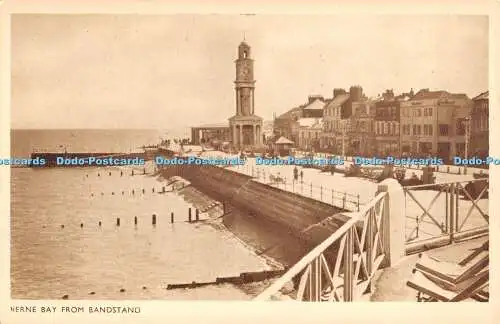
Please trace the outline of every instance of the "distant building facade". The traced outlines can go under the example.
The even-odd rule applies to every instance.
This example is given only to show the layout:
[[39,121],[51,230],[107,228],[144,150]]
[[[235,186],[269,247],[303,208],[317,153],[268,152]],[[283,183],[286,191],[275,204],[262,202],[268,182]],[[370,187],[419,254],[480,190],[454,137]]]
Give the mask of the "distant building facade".
[[424,156],[435,155],[447,160],[457,155],[463,155],[465,150],[465,123],[471,109],[471,100],[464,94],[453,94],[446,91],[429,91],[429,89],[423,89],[418,92],[409,100],[401,103],[401,112],[400,116],[401,124],[401,149],[403,154],[410,155],[419,155]]
[[334,153],[338,153],[342,152],[342,140],[344,136],[344,130],[347,131],[347,124],[346,119],[347,111],[350,111],[351,103],[349,94],[343,89],[337,88],[333,90],[333,99],[331,100],[325,105],[323,113],[323,131],[321,137],[321,146],[322,150]]
[[374,130],[375,134],[375,151],[377,155],[384,156],[392,155],[393,156],[399,156],[401,152],[400,119],[401,114],[400,109],[401,102],[409,100],[414,95],[412,90],[408,93],[404,93],[396,97],[392,89],[382,94],[381,98],[375,102]]
[[470,118],[470,146],[468,154],[470,156],[478,155],[479,156],[487,156],[489,153],[489,92],[487,91],[480,94],[472,99],[473,103]]
[[227,124],[205,124],[207,125],[202,125],[191,128],[191,144],[193,145],[210,144],[215,141],[226,142],[230,140],[230,132],[229,128]]
[[299,127],[298,144],[298,148],[308,151],[312,150],[316,151],[320,151],[320,142],[321,134],[323,130],[323,123],[321,118],[302,118],[298,120]]
[[323,109],[325,105],[325,100],[322,96],[316,95],[310,95],[306,104],[293,108],[281,115],[275,118],[274,125],[275,136],[280,137],[282,136],[293,141],[295,144],[299,143],[299,133],[300,125],[297,121],[302,118],[323,118]]

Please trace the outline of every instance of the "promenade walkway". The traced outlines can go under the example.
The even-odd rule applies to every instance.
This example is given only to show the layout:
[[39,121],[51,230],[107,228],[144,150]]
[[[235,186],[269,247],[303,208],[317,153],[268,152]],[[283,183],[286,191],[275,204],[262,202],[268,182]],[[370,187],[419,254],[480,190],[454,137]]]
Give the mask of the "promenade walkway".
[[[298,173],[303,172],[303,178],[295,182],[294,177],[294,165],[256,165],[256,158],[248,158],[245,165],[225,167],[230,170],[251,176],[257,181],[287,191],[354,212],[358,211],[366,204],[374,198],[378,186],[377,182],[366,178],[346,177],[340,173],[322,172],[318,169],[298,167]],[[405,196],[406,242],[421,240],[438,236],[442,234],[451,208],[447,203],[450,197],[446,193],[433,190],[421,190],[427,188],[409,189]],[[468,230],[475,229],[488,224],[483,214],[488,214],[489,199],[485,197],[476,202],[462,198],[454,201],[458,224],[455,225],[462,230]],[[439,172],[435,173],[436,183],[447,184],[460,182],[463,187],[470,181],[474,179],[471,173],[480,171],[471,168],[466,175]],[[201,152],[201,147],[184,147],[187,156],[191,154],[206,158],[238,157],[219,151],[207,151]],[[413,172],[420,176],[421,170],[412,170],[407,175]],[[318,154],[318,158],[324,157]]]

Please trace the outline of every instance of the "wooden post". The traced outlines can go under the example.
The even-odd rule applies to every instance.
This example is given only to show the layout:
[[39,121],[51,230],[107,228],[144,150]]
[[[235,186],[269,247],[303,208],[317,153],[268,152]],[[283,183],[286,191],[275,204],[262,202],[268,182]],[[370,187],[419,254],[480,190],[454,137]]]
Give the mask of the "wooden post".
[[346,192],[344,192],[343,201],[343,209],[345,209],[346,203]]
[[357,210],[359,213],[360,209],[360,194],[358,194],[357,197]]
[[171,223],[174,223],[174,214],[175,213],[171,212]]
[[312,197],[312,181],[310,184],[310,197]]
[[192,221],[192,214],[191,207],[189,207],[188,212],[188,222],[191,223]]
[[196,221],[198,222],[199,220],[199,211],[197,208],[195,212]]
[[152,224],[153,226],[156,225],[157,221],[156,214],[153,214],[152,217]]
[[321,184],[320,186],[320,201],[322,201],[323,193],[323,189]]
[[117,218],[116,222],[116,226],[120,226],[120,218]]

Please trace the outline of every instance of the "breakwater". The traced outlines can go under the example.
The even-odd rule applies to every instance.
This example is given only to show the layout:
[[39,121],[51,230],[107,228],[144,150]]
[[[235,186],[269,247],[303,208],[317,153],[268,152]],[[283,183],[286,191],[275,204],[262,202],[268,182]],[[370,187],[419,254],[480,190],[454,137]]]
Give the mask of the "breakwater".
[[261,253],[273,258],[287,266],[294,264],[306,253],[340,227],[348,219],[344,216],[337,214],[344,210],[325,203],[275,188],[271,186],[254,181],[252,177],[219,167],[207,165],[173,165],[159,168],[163,177],[180,176],[190,181],[192,185],[202,192],[216,200],[223,202],[225,207],[224,223],[232,232]]

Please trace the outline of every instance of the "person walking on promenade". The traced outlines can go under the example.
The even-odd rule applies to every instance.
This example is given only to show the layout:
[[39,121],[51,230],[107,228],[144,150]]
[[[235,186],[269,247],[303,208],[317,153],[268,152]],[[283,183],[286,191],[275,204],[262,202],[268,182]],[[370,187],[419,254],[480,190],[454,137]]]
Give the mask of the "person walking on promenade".
[[295,166],[293,172],[294,176],[294,180],[297,181],[298,181],[298,175],[299,177],[298,173],[298,169],[297,166]]
[[301,184],[303,181],[303,170],[301,170],[300,172]]

